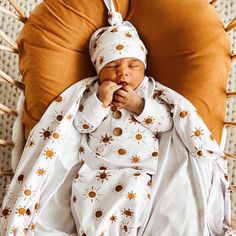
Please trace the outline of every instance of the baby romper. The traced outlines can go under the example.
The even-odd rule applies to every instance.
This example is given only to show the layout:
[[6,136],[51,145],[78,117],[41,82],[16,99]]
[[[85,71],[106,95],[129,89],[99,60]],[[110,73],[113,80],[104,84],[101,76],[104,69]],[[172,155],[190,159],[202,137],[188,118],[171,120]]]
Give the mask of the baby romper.
[[158,156],[158,132],[163,132],[172,128],[172,122],[168,106],[157,99],[157,93],[154,94],[154,87],[155,81],[151,78],[145,77],[142,82],[136,90],[137,94],[145,98],[145,106],[143,112],[138,116],[125,109],[118,109],[113,106],[105,109],[97,96],[98,81],[97,81],[86,91],[81,99],[80,107],[75,118],[74,124],[80,133],[83,133],[79,150],[79,156],[83,164],[73,182],[72,187],[71,208],[77,227],[78,235],[89,236],[101,236],[136,235],[138,229],[142,224],[146,216],[149,201],[151,197],[151,175],[156,173]]

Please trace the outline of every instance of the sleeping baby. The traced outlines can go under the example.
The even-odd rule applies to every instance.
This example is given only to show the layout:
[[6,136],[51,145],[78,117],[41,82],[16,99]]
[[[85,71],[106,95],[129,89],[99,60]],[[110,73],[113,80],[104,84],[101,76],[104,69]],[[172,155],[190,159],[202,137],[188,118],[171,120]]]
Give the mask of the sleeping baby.
[[108,15],[111,26],[98,29],[92,36],[90,42],[90,51],[91,59],[98,75],[98,79],[85,91],[81,99],[79,109],[73,123],[80,133],[87,134],[82,136],[81,144],[79,148],[79,155],[83,165],[73,182],[72,191],[72,212],[77,224],[78,234],[91,236],[100,235],[136,235],[139,228],[147,217],[146,215],[151,197],[151,176],[156,173],[159,152],[158,147],[158,133],[170,130],[172,126],[172,121],[168,105],[160,101],[154,91],[155,80],[145,76],[146,60],[147,51],[136,30],[130,22],[122,22],[119,12]]
[[205,235],[220,236],[236,235],[230,226],[230,202],[229,183],[227,179],[227,164],[223,152],[202,120],[194,106],[180,94],[150,78],[145,75],[147,51],[136,30],[132,24],[122,20],[121,15],[115,11],[112,0],[103,0],[109,10],[108,21],[111,25],[94,31],[90,41],[90,52],[91,60],[97,72],[97,76],[86,78],[72,85],[56,98],[50,105],[38,123],[31,132],[27,141],[19,164],[2,204],[0,219],[0,234],[4,236],[14,235],[41,236],[65,236],[171,236],[201,236]]

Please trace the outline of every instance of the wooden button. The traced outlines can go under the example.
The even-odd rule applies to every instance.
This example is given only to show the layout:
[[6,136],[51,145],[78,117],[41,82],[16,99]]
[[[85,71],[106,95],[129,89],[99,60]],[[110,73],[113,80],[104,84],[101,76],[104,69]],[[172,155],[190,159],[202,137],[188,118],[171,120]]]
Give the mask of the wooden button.
[[122,133],[122,129],[118,127],[116,127],[115,129],[114,127],[113,134],[116,136],[120,136]]
[[115,110],[113,113],[113,117],[117,119],[120,119],[122,115],[122,112],[119,110]]

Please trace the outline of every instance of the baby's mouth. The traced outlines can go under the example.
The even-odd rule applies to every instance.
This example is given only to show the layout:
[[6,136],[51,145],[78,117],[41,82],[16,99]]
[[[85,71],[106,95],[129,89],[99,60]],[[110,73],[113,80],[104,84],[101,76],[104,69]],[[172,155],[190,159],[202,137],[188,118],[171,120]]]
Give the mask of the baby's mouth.
[[119,85],[126,86],[127,84],[127,82],[120,82]]

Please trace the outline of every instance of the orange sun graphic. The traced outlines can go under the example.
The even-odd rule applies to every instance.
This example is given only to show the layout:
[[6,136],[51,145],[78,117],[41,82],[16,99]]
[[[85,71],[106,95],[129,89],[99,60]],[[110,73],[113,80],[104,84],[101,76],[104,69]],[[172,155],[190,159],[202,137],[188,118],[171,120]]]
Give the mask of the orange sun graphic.
[[141,172],[137,171],[137,172],[131,174],[130,176],[135,178],[136,180],[142,176]]
[[125,217],[133,218],[134,216],[134,212],[130,210],[132,209],[129,208],[127,209],[123,208],[125,209],[121,210],[122,215],[127,216]]
[[63,140],[65,136],[61,131],[62,130],[58,130],[58,131],[53,132],[51,136],[52,136],[53,140],[52,139],[52,143],[56,143],[56,142],[60,144],[62,140]]
[[133,36],[130,32],[126,32],[125,35],[126,38],[132,38]]
[[108,219],[112,222],[111,223],[117,222],[118,219],[116,215],[112,214],[112,216]]
[[58,123],[56,124],[60,123],[63,118],[63,111],[59,112],[55,111],[56,114],[52,116],[54,119],[51,123]]
[[47,129],[42,128],[42,131],[38,132],[41,134],[40,137],[43,137],[44,140],[49,139],[49,138],[51,135],[52,131],[49,130],[49,126]]
[[102,143],[106,145],[109,144],[111,144],[112,140],[113,142],[112,136],[108,136],[107,133],[105,136],[101,136],[100,143]]
[[122,145],[115,147],[115,154],[119,157],[123,158],[127,156],[129,154],[129,150],[127,149],[128,148]]
[[136,163],[140,162],[141,159],[140,156],[136,155],[134,156],[132,156],[131,161],[131,163]]
[[104,164],[99,164],[101,165],[98,165],[97,169],[102,170],[108,170],[108,166]]
[[103,209],[101,208],[99,208],[95,210],[92,215],[95,219],[96,220],[101,220],[105,215],[105,213]]
[[205,130],[201,128],[202,127],[196,128],[196,126],[194,131],[192,131],[192,133],[191,137],[194,137],[196,140],[197,138],[201,139],[201,136],[204,135],[203,131]]
[[135,200],[137,196],[136,197],[136,192],[135,194],[132,190],[131,192],[128,192],[127,197],[129,200]]
[[123,222],[122,220],[120,227],[121,231],[125,234],[132,234],[133,227],[130,226],[130,222]]
[[136,132],[132,132],[132,136],[130,137],[132,140],[137,142],[138,144],[143,143],[144,143],[145,136],[145,132],[143,129],[142,131],[138,129]]
[[84,178],[84,175],[78,172],[74,179],[74,183],[76,183],[78,181],[82,183]]
[[111,176],[109,172],[106,172],[105,170],[101,172],[100,171],[98,175],[96,175],[98,182],[99,180],[103,183],[105,180],[109,180],[110,175]]
[[126,47],[125,43],[118,43],[114,45],[112,45],[113,47],[111,50],[112,53],[115,54],[113,53],[118,53],[120,56],[123,52],[127,52],[125,53],[129,52],[127,50],[127,45]]
[[24,200],[28,199],[33,200],[33,199],[35,195],[36,191],[34,191],[32,190],[32,186],[28,186],[24,185],[19,195],[20,196],[24,197]]
[[198,158],[205,157],[204,153],[202,149],[203,148],[199,148],[195,147],[195,151],[196,149],[195,153],[195,157]]
[[73,118],[73,116],[70,112],[66,117],[67,120],[71,121]]
[[104,149],[102,148],[98,148],[98,146],[94,152],[95,156],[95,157],[100,156],[102,156]]
[[55,150],[47,148],[46,151],[45,149],[43,154],[46,158],[47,159],[53,159],[51,158],[55,157],[56,152],[53,151]]
[[9,216],[11,212],[10,207],[7,208],[6,206],[2,211],[1,214],[1,216],[5,218],[5,219]]
[[154,120],[155,119],[151,116],[149,116],[145,118],[144,121],[145,124],[149,125],[153,124]]
[[115,193],[120,193],[124,191],[125,185],[125,184],[119,182],[117,183],[113,186],[112,191]]
[[43,168],[39,168],[36,170],[36,174],[39,176],[44,176],[46,174],[46,170]]
[[27,211],[28,210],[24,207],[26,206],[22,207],[20,204],[19,206],[16,210],[16,214],[19,216],[25,216]]
[[85,189],[86,193],[82,195],[86,196],[85,197],[85,198],[90,200],[90,202],[93,202],[94,200],[99,201],[99,197],[101,194],[99,192],[100,188],[99,186],[96,190],[93,185],[91,188],[92,189]]

